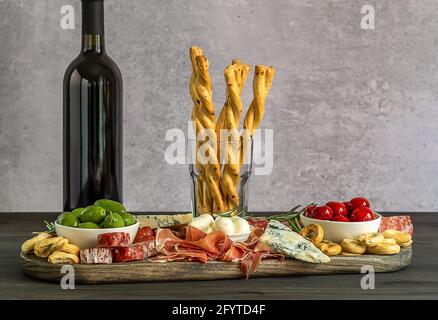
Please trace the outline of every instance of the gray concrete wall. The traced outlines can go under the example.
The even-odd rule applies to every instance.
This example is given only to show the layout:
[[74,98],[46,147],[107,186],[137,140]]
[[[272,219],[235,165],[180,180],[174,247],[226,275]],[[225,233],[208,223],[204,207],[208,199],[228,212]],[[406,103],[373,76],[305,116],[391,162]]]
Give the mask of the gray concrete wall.
[[[223,70],[232,58],[240,58],[251,64],[261,63],[274,65],[277,69],[262,128],[274,128],[274,168],[271,175],[254,177],[251,184],[250,210],[285,210],[296,204],[312,201],[323,202],[333,199],[348,199],[357,195],[368,196],[378,210],[438,210],[436,198],[438,185],[438,0],[397,0],[375,1],[349,0],[328,1],[292,0],[185,0],[132,0],[126,1],[106,0],[107,49],[122,71],[124,78],[124,181],[125,203],[130,210],[186,210],[190,209],[188,169],[184,166],[170,166],[164,160],[166,130],[175,127],[186,129],[192,106],[187,87],[190,70],[188,48],[194,44],[202,46],[210,61],[217,110],[222,105],[224,94]],[[80,6],[78,0],[0,0],[0,211],[56,211],[62,208],[62,78],[65,69],[80,49]],[[74,4],[77,16],[76,31],[64,31],[59,26],[61,4]],[[360,29],[360,7],[365,4],[373,4],[376,11],[376,30]],[[251,90],[248,83],[244,96],[245,106],[249,103]]]

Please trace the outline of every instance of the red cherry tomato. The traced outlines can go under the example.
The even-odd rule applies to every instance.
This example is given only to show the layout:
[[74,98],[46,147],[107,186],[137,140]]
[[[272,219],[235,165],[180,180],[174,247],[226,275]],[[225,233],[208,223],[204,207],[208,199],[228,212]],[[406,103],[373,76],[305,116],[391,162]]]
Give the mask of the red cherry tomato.
[[312,206],[308,206],[305,211],[304,215],[307,217],[313,218],[314,216],[314,209],[318,206],[314,205],[310,205]]
[[330,201],[331,202],[327,202],[326,205],[327,206],[331,208],[333,212],[333,215],[347,215],[348,213],[347,209],[343,203],[342,202]]
[[333,216],[333,212],[331,208],[327,206],[319,206],[314,209],[314,214],[313,218],[320,220],[330,220]]
[[370,208],[370,204],[368,200],[365,198],[361,197],[357,197],[350,200],[350,201],[353,211],[358,208],[363,207],[365,207]]
[[354,210],[350,217],[350,219],[352,222],[356,222],[369,221],[374,220],[374,215],[371,209],[366,207],[361,207]]
[[350,222],[350,220],[346,215],[338,214],[333,216],[332,221],[345,222]]
[[345,206],[349,215],[355,210],[353,208],[350,201],[345,201],[347,202],[343,202],[343,203]]

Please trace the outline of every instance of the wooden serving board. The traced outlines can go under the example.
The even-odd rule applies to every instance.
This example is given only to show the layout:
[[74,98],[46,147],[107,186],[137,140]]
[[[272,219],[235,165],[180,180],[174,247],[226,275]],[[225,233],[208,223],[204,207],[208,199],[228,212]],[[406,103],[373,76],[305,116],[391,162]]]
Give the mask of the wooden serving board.
[[[135,262],[119,263],[101,265],[88,265],[82,264],[74,265],[76,283],[86,284],[115,283],[152,282],[194,280],[213,280],[242,278],[239,263],[211,262],[204,264],[193,262],[179,262],[153,263],[146,261],[139,261]],[[282,263],[277,260],[261,260],[256,273],[250,273],[250,278],[257,277],[297,276],[308,275],[335,274],[348,274],[359,273],[364,265],[373,265],[375,273],[394,272],[409,266],[412,259],[412,248],[406,248],[396,255],[389,256],[367,255],[352,257],[341,256],[331,257],[331,262],[323,264],[314,264],[291,259],[287,259]],[[49,264],[47,260],[21,253],[22,264],[24,272],[32,277],[46,281],[59,282],[63,275],[60,271],[62,265]]]

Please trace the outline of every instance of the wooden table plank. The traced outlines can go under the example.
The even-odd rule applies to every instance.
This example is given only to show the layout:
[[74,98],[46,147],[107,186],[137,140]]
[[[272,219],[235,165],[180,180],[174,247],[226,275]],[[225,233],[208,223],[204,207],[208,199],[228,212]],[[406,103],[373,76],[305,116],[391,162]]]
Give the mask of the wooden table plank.
[[420,299],[438,299],[438,257],[436,253],[438,249],[437,237],[438,233],[438,213],[418,213],[412,214],[415,229],[412,265],[404,270],[392,273],[376,274],[375,290],[363,290],[360,285],[361,275],[330,275],[272,278],[257,278],[246,280],[189,281],[179,282],[102,285],[77,285],[75,290],[62,290],[58,284],[41,282],[22,274],[19,247],[22,241],[28,238],[31,231],[36,231],[39,225],[43,229],[42,220],[55,218],[56,214],[42,213],[0,213],[0,299],[171,299],[328,299],[332,298],[345,299]]

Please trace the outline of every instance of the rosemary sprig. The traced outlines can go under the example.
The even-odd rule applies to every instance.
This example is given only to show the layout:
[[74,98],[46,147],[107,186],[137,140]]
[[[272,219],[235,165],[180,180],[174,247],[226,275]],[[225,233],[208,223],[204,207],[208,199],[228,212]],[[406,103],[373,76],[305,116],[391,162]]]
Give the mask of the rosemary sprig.
[[51,222],[44,220],[45,227],[46,229],[42,231],[36,231],[32,232],[33,235],[37,235],[41,233],[41,232],[52,233],[52,234],[56,233],[55,228],[54,222]]
[[216,217],[229,217],[238,216],[248,218],[248,211],[249,210],[245,209],[239,211],[237,207],[235,207],[231,209],[230,210],[223,213],[217,213],[213,214],[215,218]]
[[55,227],[54,222],[49,222],[45,220],[44,219],[44,223],[47,229],[47,231],[51,232],[55,232]]
[[316,203],[311,203],[305,206],[299,205],[294,207],[288,212],[284,214],[273,215],[271,216],[266,217],[267,220],[276,220],[280,222],[287,222],[291,229],[296,232],[298,233],[302,230],[299,220],[300,215],[305,212],[308,207],[316,205],[314,204]]

